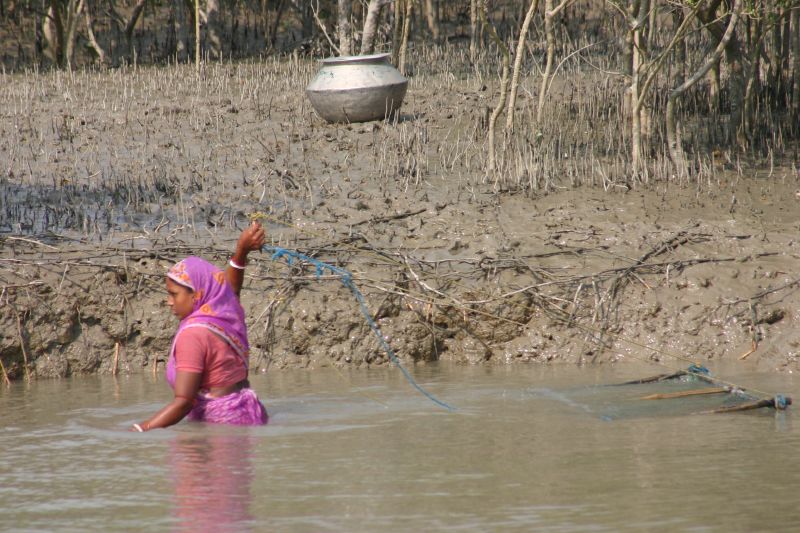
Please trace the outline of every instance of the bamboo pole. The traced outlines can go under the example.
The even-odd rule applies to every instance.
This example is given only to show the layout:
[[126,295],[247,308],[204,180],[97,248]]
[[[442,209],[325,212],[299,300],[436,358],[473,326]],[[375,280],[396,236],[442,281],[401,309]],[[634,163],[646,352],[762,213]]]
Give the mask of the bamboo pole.
[[663,381],[665,380],[677,378],[687,374],[687,371],[677,371],[679,372],[661,374],[645,378],[634,380],[624,382],[615,384],[616,386],[627,385],[644,384]]
[[718,387],[716,388],[696,389],[669,393],[653,394],[641,397],[638,399],[645,400],[671,399],[680,398],[691,396],[726,393],[730,392],[730,387]]

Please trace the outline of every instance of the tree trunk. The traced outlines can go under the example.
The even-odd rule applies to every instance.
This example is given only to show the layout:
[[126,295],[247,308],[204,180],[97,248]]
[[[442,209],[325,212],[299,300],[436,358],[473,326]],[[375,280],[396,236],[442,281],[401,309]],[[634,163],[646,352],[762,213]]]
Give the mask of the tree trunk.
[[706,74],[709,88],[709,99],[708,103],[711,111],[718,112],[720,108],[721,80],[720,75],[721,68],[719,60]]
[[476,60],[478,45],[479,27],[478,0],[470,0],[470,44],[469,49],[471,62],[474,64]]
[[107,54],[98,42],[94,33],[93,26],[92,12],[95,6],[90,3],[87,3],[84,10],[85,20],[87,30],[87,34],[90,45],[97,55],[97,60],[99,64],[106,65],[107,61]]
[[200,0],[194,0],[194,25],[195,47],[195,70],[199,77],[200,71],[201,60],[200,33],[200,13],[199,4]]
[[[721,5],[720,0],[713,0],[708,7],[697,11],[698,18],[716,41],[720,42],[723,34],[730,28],[733,33],[727,38],[725,50],[725,59],[728,66],[728,78],[730,109],[728,135],[729,141],[734,139],[741,144],[744,144],[741,134],[745,88],[745,76],[743,62],[743,57],[740,44],[736,36],[735,29],[724,23],[725,18],[730,19],[733,13],[728,13],[726,17],[716,15],[717,8]],[[739,20],[738,12],[735,19]],[[740,5],[737,0],[734,5]]]
[[77,29],[84,7],[84,0],[69,0],[65,5],[56,0],[50,0],[47,15],[43,23],[43,32],[52,61],[59,67],[71,68],[74,54],[74,46],[77,35]]
[[649,9],[647,16],[648,17],[646,38],[645,42],[645,46],[648,50],[655,45],[655,37],[657,28],[658,16],[659,11],[657,2],[653,2]]
[[[676,46],[675,53],[675,69],[678,73],[678,77],[681,82],[686,79],[687,75],[687,57],[688,59],[686,40],[682,39]],[[673,21],[673,26],[678,27],[682,26],[685,18],[683,10],[675,8],[672,13]]]
[[666,109],[666,132],[670,157],[680,174],[684,174],[687,169],[685,156],[679,135],[680,127],[675,114],[675,106],[678,98],[707,74],[719,61],[734,36],[736,25],[739,19],[739,11],[742,0],[734,0],[727,26],[714,52],[707,59],[703,66],[695,72],[692,76],[669,93]]
[[750,34],[750,56],[748,61],[749,67],[746,78],[744,98],[743,99],[741,132],[738,137],[743,141],[743,146],[750,142],[750,136],[748,133],[753,130],[754,122],[755,104],[758,97],[761,81],[759,77],[761,62],[760,60],[763,47],[763,17],[757,17],[753,22]]
[[545,69],[542,76],[538,98],[537,112],[536,117],[537,123],[541,123],[543,118],[543,113],[546,95],[554,60],[555,49],[554,16],[553,4],[554,0],[545,0],[545,11],[544,15],[545,23],[546,49],[546,58]]
[[800,9],[796,9],[792,11],[791,20],[792,44],[792,56],[793,60],[792,69],[792,114],[795,124],[800,117]]
[[435,42],[439,42],[440,31],[435,0],[424,0],[424,12],[427,25]]
[[67,13],[65,31],[65,39],[64,54],[67,68],[72,70],[74,55],[74,48],[77,35],[77,28],[80,21],[82,12],[84,8],[84,0],[78,0],[77,2],[70,0],[67,5]]
[[631,83],[629,89],[631,120],[631,147],[632,165],[635,173],[639,173],[643,166],[643,157],[642,124],[641,115],[638,103],[641,99],[640,90],[642,67],[644,62],[643,35],[643,23],[647,10],[648,0],[644,0],[637,6],[638,12],[631,12],[631,38],[632,44]]
[[525,50],[525,45],[530,24],[536,11],[538,8],[539,0],[531,0],[529,8],[524,18],[518,39],[514,60],[513,72],[509,94],[509,100],[506,127],[509,131],[513,131],[514,125],[515,104],[518,88],[521,65]]
[[382,7],[392,0],[370,0],[367,11],[363,27],[361,48],[360,55],[372,54],[374,47],[374,42]]
[[270,22],[269,10],[270,0],[259,0],[260,8],[260,25],[264,34],[265,43],[269,43],[269,39],[268,34],[269,34]]
[[127,55],[131,55],[133,52],[133,33],[137,23],[145,7],[147,0],[138,0],[133,9],[124,31],[126,40],[127,50]]
[[225,55],[223,49],[223,41],[221,37],[223,31],[223,27],[220,12],[219,0],[206,0],[206,17],[207,21],[206,28],[207,42],[208,50],[211,56],[217,59],[221,59]]
[[502,69],[499,100],[491,115],[488,125],[488,151],[489,149],[487,171],[494,172],[497,168],[496,160],[495,137],[495,132],[497,119],[504,109],[506,102],[509,79],[510,61],[510,52],[498,35],[494,27],[490,22],[488,13],[487,0],[481,0],[481,15],[483,22],[502,55]]
[[270,41],[272,46],[274,47],[277,41],[277,37],[278,29],[284,13],[287,0],[279,0],[278,6],[276,11],[276,15],[272,25],[272,28],[270,32]]
[[352,10],[352,0],[338,0],[338,26],[337,30],[339,43],[339,51],[342,56],[348,56],[352,55],[352,28],[351,24]]
[[65,38],[64,31],[64,26],[57,0],[51,0],[47,14],[43,21],[43,25],[42,29],[48,57],[58,66],[61,67],[65,64],[64,53],[64,42]]
[[403,0],[394,0],[392,27],[392,64],[398,65],[399,61],[400,48],[402,39],[402,33],[403,27],[402,25],[405,6]]
[[782,58],[782,51],[783,37],[782,39],[783,20],[780,11],[778,10],[770,30],[770,34],[772,41],[769,53],[769,59],[767,85],[776,95],[780,93],[783,85]]
[[405,12],[403,22],[402,39],[398,62],[398,68],[402,75],[406,75],[406,60],[409,36],[410,34],[410,29],[413,18],[413,0],[405,0]]

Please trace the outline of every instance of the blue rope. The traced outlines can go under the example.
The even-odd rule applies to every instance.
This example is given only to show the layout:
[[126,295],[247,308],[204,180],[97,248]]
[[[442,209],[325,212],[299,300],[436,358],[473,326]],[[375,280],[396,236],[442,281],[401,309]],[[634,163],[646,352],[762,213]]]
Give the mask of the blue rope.
[[781,410],[785,410],[792,402],[792,398],[779,394],[774,397],[773,403],[776,409]]
[[703,365],[698,363],[694,363],[687,368],[687,372],[697,374],[705,375],[710,377],[710,370]]
[[419,385],[401,363],[394,352],[388,344],[368,309],[363,295],[354,284],[351,273],[346,270],[323,262],[295,251],[279,247],[264,245],[261,249],[272,252],[271,260],[276,261],[284,257],[290,266],[295,258],[312,264],[316,267],[316,275],[318,279],[326,270],[339,277],[340,282],[353,293],[368,324],[377,337],[379,342],[388,355],[394,365],[399,368],[409,383],[421,393],[435,403],[448,410],[455,411],[454,407],[438,399]]

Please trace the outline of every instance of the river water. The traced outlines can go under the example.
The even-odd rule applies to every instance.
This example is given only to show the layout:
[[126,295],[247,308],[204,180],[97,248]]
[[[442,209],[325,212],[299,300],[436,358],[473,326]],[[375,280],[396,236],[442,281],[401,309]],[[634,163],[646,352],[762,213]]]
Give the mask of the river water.
[[[737,414],[689,414],[704,405],[686,400],[640,401],[641,389],[602,386],[663,371],[623,365],[578,368],[570,366],[449,367],[429,366],[412,369],[418,382],[456,411],[445,410],[411,388],[398,369],[281,371],[251,379],[272,414],[269,426],[256,428],[223,427],[184,422],[170,429],[139,434],[126,431],[132,422],[148,417],[171,397],[161,376],[88,377],[0,387],[0,531],[295,531],[299,532],[408,531],[694,531],[797,531],[800,515],[796,490],[800,485],[800,433],[794,408],[778,413],[769,409]],[[746,373],[733,376],[760,390],[785,393],[800,399],[800,383],[792,374]]]

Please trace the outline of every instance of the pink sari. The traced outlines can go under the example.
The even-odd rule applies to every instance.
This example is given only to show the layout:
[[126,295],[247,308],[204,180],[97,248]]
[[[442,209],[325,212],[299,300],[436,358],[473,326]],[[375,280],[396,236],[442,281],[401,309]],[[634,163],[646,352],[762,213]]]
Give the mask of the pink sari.
[[[195,299],[193,311],[181,321],[172,344],[166,370],[166,379],[174,389],[176,374],[175,343],[179,334],[186,328],[195,327],[207,328],[227,342],[240,357],[244,366],[248,369],[249,347],[243,308],[227,281],[223,271],[202,259],[195,257],[188,257],[172,267],[167,274],[170,279],[194,291]],[[196,397],[195,406],[188,415],[190,420],[218,423],[242,425],[262,425],[267,423],[268,418],[266,410],[253,390],[247,387],[239,391],[219,398],[213,398],[201,393]]]

